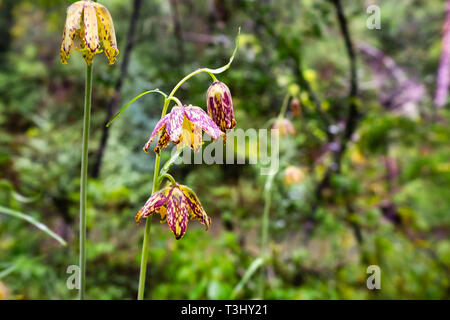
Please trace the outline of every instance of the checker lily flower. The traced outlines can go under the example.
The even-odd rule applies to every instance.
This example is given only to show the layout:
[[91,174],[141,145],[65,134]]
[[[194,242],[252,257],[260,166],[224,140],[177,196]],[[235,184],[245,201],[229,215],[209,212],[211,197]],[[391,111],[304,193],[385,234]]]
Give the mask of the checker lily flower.
[[203,109],[196,106],[189,105],[184,107],[180,106],[172,108],[171,112],[160,119],[153,131],[150,138],[143,148],[148,154],[149,147],[159,133],[160,137],[157,146],[153,149],[157,154],[168,145],[170,141],[180,146],[184,145],[189,146],[195,151],[199,149],[203,143],[202,138],[202,129],[215,140],[224,135],[224,134]]
[[186,186],[177,184],[176,184],[166,187],[152,195],[141,209],[136,216],[136,222],[139,223],[142,218],[146,218],[154,213],[160,214],[162,223],[166,221],[178,241],[185,233],[187,228],[188,220],[197,220],[205,226],[206,230],[208,229],[211,223],[211,218],[207,216],[207,215],[194,191]]
[[209,86],[207,93],[207,106],[208,114],[224,133],[229,129],[233,129],[236,125],[236,121],[234,117],[234,113],[232,100],[230,91],[228,87],[223,83],[219,81],[215,81]]
[[103,5],[90,1],[79,1],[74,3],[68,8],[66,22],[64,30],[60,54],[61,58],[61,63],[66,64],[70,56],[72,47],[75,42],[77,50],[81,51],[84,59],[88,65],[91,65],[95,54],[101,53],[100,45],[101,43],[110,64],[114,64],[116,57],[119,53],[117,45],[113,21],[109,12]]

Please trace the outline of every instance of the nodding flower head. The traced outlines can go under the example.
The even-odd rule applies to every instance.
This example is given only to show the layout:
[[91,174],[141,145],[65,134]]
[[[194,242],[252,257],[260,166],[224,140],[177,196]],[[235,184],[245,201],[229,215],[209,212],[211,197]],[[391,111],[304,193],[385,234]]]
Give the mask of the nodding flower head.
[[68,8],[60,54],[62,63],[66,64],[70,56],[72,47],[75,42],[75,49],[81,51],[84,59],[88,65],[91,65],[95,54],[101,53],[100,45],[101,43],[110,64],[114,64],[116,57],[119,53],[117,46],[113,21],[109,12],[103,5],[90,1],[79,1],[74,3]]
[[226,130],[234,128],[236,125],[236,121],[234,117],[234,113],[232,100],[230,91],[228,87],[223,83],[218,81],[212,83],[208,89],[207,94],[207,106],[208,114],[219,127],[222,131],[226,132]]
[[198,220],[208,229],[211,223],[211,219],[207,215],[194,191],[183,185],[176,184],[164,188],[151,196],[135,217],[138,224],[142,218],[146,218],[152,214],[157,212],[161,217],[161,223],[166,221],[178,241],[185,233],[187,228],[188,220]]
[[173,107],[170,113],[161,118],[154,129],[149,140],[145,145],[143,149],[147,153],[151,144],[157,135],[160,134],[157,146],[153,149],[158,155],[161,149],[166,147],[171,140],[174,144],[190,146],[196,152],[201,146],[203,142],[202,137],[202,130],[209,134],[215,141],[217,139],[224,134],[212,120],[204,110],[196,106],[189,105],[185,107]]
[[295,134],[295,130],[293,125],[290,120],[289,120],[285,118],[277,118],[272,128],[274,129],[278,129],[279,131],[280,136],[284,136],[291,135]]

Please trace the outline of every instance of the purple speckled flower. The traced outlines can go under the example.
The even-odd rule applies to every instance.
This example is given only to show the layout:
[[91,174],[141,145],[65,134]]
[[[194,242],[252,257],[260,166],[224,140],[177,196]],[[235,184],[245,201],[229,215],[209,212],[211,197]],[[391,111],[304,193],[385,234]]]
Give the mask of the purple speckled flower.
[[170,113],[161,118],[154,129],[150,138],[144,147],[144,151],[147,152],[151,144],[157,135],[161,134],[157,146],[153,149],[158,155],[161,149],[167,146],[171,140],[174,143],[189,146],[195,151],[199,149],[203,143],[202,138],[202,129],[215,140],[224,134],[212,120],[204,110],[196,106],[189,105],[185,107],[173,107]]
[[136,222],[139,223],[142,218],[146,218],[154,213],[160,214],[162,222],[166,221],[178,241],[181,237],[185,234],[189,218],[192,220],[198,220],[208,229],[211,223],[211,219],[207,215],[194,191],[186,186],[176,184],[154,193],[148,200],[136,216]]
[[234,113],[232,100],[230,90],[223,82],[217,81],[211,84],[207,92],[207,106],[208,114],[219,127],[222,131],[226,132],[226,130],[234,128],[236,125],[236,121],[234,117]]

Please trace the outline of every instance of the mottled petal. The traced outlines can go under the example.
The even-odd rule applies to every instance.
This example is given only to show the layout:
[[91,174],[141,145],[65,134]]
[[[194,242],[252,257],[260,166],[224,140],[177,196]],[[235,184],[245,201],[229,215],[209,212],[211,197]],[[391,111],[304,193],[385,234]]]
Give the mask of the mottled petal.
[[206,229],[208,229],[211,223],[211,218],[207,216],[207,215],[194,191],[188,187],[181,184],[180,188],[183,192],[183,194],[185,197],[185,201],[188,203],[190,216],[191,219],[199,220],[201,223],[205,225]]
[[119,52],[116,39],[115,31],[112,18],[109,12],[103,5],[94,2],[95,9],[97,13],[97,20],[99,28],[99,34],[101,43],[102,42],[105,53],[107,56],[110,64],[114,64],[114,63]]
[[199,126],[195,125],[189,120],[185,117],[184,117],[182,129],[182,136],[181,140],[180,147],[185,145],[186,146],[191,148],[196,152],[199,150],[202,144],[202,130]]
[[84,23],[85,31],[84,40],[87,47],[92,53],[95,53],[99,47],[99,39],[97,19],[96,12],[92,2],[85,2],[84,7]]
[[166,215],[168,224],[170,228],[174,234],[177,240],[183,236],[186,231],[188,222],[189,215],[188,210],[188,205],[186,202],[182,192],[178,187],[174,187],[168,201]]
[[69,59],[72,45],[73,47],[74,39],[81,24],[81,17],[83,9],[83,1],[79,1],[72,4],[67,10],[66,24],[64,29],[60,55],[61,57],[61,63],[67,64],[67,59]]
[[88,48],[84,41],[85,31],[84,24],[82,24],[80,30],[78,31],[79,33],[78,37],[75,39],[79,41],[78,42],[79,47],[75,48],[80,51],[81,51],[83,59],[84,59],[87,64],[87,65],[91,65],[95,55],[97,53],[101,50],[98,49],[97,51],[93,52]]
[[154,129],[150,137],[150,138],[143,148],[146,153],[148,153],[148,149],[149,149],[151,144],[157,135],[164,129],[164,132],[166,132],[165,126],[166,128],[166,122],[168,119],[169,115],[167,115],[165,116],[159,120]]
[[214,122],[203,109],[195,106],[189,106],[185,108],[185,114],[188,119],[195,125],[201,128],[215,140],[219,138],[223,134],[218,127]]
[[191,148],[196,152],[200,149],[202,144],[203,144],[202,137],[202,131],[201,127],[197,126],[198,125],[193,125],[193,130],[191,138]]
[[163,126],[163,128],[161,132],[160,138],[159,138],[157,146],[154,148],[154,152],[159,155],[161,150],[166,147],[169,143],[170,142],[170,138],[166,130],[166,126]]
[[150,197],[145,204],[140,210],[137,214],[135,218],[137,223],[139,223],[141,219],[141,218],[145,218],[152,214],[156,212],[159,212],[159,210],[167,201],[168,197],[170,197],[170,193],[171,189],[170,186],[151,195]]
[[168,116],[169,116],[167,122],[167,132],[170,136],[170,140],[175,143],[179,143],[181,134],[182,132],[182,128],[184,116],[184,108],[180,107],[173,107],[171,111]]
[[167,217],[166,214],[167,210],[165,205],[164,205],[160,207],[159,212],[161,218],[160,223],[163,223],[167,221]]

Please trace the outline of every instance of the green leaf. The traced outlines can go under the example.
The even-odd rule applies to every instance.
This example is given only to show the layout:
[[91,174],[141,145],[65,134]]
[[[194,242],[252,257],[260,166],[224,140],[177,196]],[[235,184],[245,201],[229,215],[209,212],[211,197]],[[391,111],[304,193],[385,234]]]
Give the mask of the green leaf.
[[171,166],[172,166],[183,151],[184,149],[184,147],[181,148],[177,149],[177,150],[171,157],[164,165],[164,167],[160,170],[160,174],[159,175],[161,176],[169,172]]
[[238,284],[237,284],[232,293],[230,299],[234,299],[237,295],[243,288],[248,281],[249,281],[252,276],[264,263],[264,259],[261,257],[259,257],[252,262],[242,278]]
[[1,279],[5,277],[14,271],[17,267],[18,266],[14,264],[10,266],[4,270],[0,272],[0,279]]
[[166,98],[167,98],[167,95],[165,93],[158,89],[153,89],[140,94],[134,98],[123,107],[121,109],[106,125],[106,127],[110,127],[108,126],[123,112],[133,103],[140,98],[145,95],[151,93],[158,93],[162,95]]
[[20,219],[24,220],[28,222],[55,239],[57,241],[64,246],[67,244],[65,240],[61,238],[61,237],[51,230],[45,225],[34,218],[30,216],[20,212],[1,206],[0,207],[0,212]]

